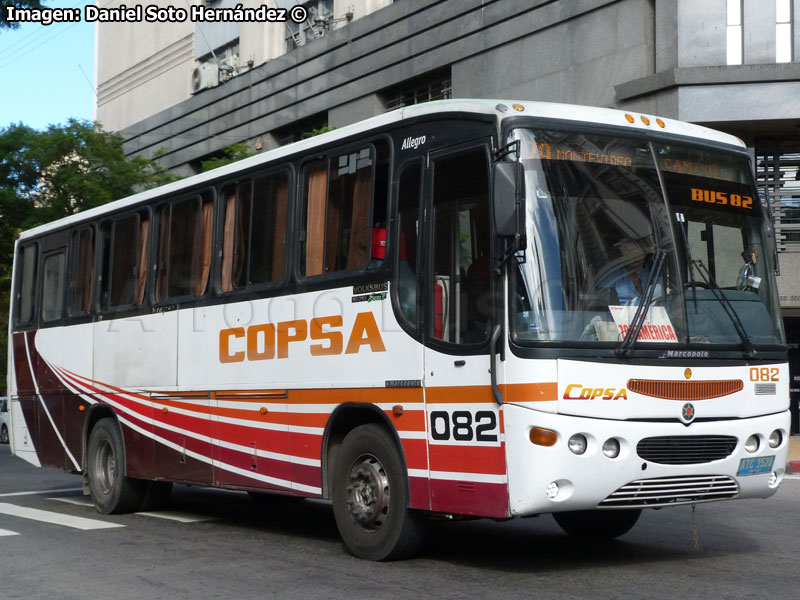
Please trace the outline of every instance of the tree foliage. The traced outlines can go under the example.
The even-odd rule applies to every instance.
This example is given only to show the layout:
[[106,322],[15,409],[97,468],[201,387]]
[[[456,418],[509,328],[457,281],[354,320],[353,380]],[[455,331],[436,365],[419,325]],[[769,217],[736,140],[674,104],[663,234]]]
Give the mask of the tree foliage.
[[122,136],[102,131],[99,126],[83,121],[71,120],[65,125],[52,125],[45,131],[38,131],[19,123],[0,129],[0,310],[0,391],[5,390],[8,311],[14,244],[17,235],[23,230],[94,207],[173,180],[178,178],[144,157],[127,158],[122,149]]
[[202,173],[216,168],[224,166],[251,156],[254,154],[246,142],[240,142],[224,147],[220,150],[219,155],[210,158],[206,160],[200,161]]
[[15,29],[19,27],[19,23],[13,22],[8,22],[6,18],[7,12],[6,7],[39,9],[43,7],[40,0],[0,0],[0,29]]

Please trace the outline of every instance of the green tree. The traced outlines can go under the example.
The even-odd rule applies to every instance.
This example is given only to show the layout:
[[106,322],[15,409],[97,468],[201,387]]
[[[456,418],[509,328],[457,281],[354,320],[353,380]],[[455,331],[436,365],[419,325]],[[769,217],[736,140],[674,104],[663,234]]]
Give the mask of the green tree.
[[144,157],[127,158],[122,149],[123,138],[119,135],[105,132],[97,125],[85,121],[71,120],[65,125],[52,125],[45,131],[38,131],[19,123],[0,129],[0,392],[6,388],[7,324],[14,242],[20,231],[60,218],[175,180],[175,176]]
[[224,166],[249,157],[254,154],[246,142],[240,142],[224,147],[220,150],[218,155],[201,161],[201,167],[202,173],[216,168]]
[[0,0],[0,29],[15,29],[19,27],[19,23],[7,21],[7,7],[22,8],[28,8],[37,9],[42,8],[41,0]]

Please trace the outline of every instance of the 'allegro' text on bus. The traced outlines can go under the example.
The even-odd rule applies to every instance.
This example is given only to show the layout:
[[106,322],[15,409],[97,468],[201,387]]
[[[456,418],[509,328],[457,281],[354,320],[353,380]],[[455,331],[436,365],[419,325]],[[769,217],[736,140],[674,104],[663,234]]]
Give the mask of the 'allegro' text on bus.
[[248,327],[238,327],[221,330],[219,334],[219,362],[228,363],[288,358],[290,344],[304,341],[308,339],[323,342],[319,344],[310,344],[308,348],[311,356],[326,356],[343,354],[357,354],[363,346],[368,346],[371,352],[385,352],[386,349],[373,314],[369,311],[357,314],[352,326],[345,346],[343,332],[338,330],[343,327],[343,316],[335,315],[314,318],[309,321],[304,319],[252,325]]

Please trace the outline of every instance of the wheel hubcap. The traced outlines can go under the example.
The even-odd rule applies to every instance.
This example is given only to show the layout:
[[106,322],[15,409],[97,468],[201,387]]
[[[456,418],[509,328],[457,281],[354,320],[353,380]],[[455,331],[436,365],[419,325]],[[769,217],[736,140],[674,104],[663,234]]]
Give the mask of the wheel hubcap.
[[367,454],[359,457],[354,463],[350,471],[347,489],[347,504],[354,519],[366,529],[371,530],[378,530],[383,524],[389,511],[390,492],[388,476],[382,464],[375,456]]
[[99,444],[96,455],[95,462],[95,470],[96,480],[100,489],[101,493],[106,494],[110,493],[113,487],[117,475],[116,458],[112,447],[108,442],[104,441]]

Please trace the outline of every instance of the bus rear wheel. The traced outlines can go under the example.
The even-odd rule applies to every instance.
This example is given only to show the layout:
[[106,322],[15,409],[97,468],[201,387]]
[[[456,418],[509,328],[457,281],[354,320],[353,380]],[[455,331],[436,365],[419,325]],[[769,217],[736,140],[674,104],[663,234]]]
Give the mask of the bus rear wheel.
[[407,475],[394,442],[384,428],[374,424],[366,424],[353,429],[344,439],[334,465],[331,483],[333,510],[338,529],[347,549],[357,557],[369,560],[394,560],[413,555],[421,545],[423,537],[423,519],[418,513],[409,508],[409,496]]
[[103,418],[96,423],[90,435],[87,451],[87,473],[91,496],[98,511],[104,514],[117,514],[138,510],[145,498],[146,486],[147,482],[125,476],[125,456],[122,435],[116,422],[109,418]]
[[619,510],[591,510],[553,513],[553,517],[561,528],[569,535],[583,539],[602,540],[609,540],[620,536],[628,532],[636,523],[641,513],[641,509],[623,509]]

